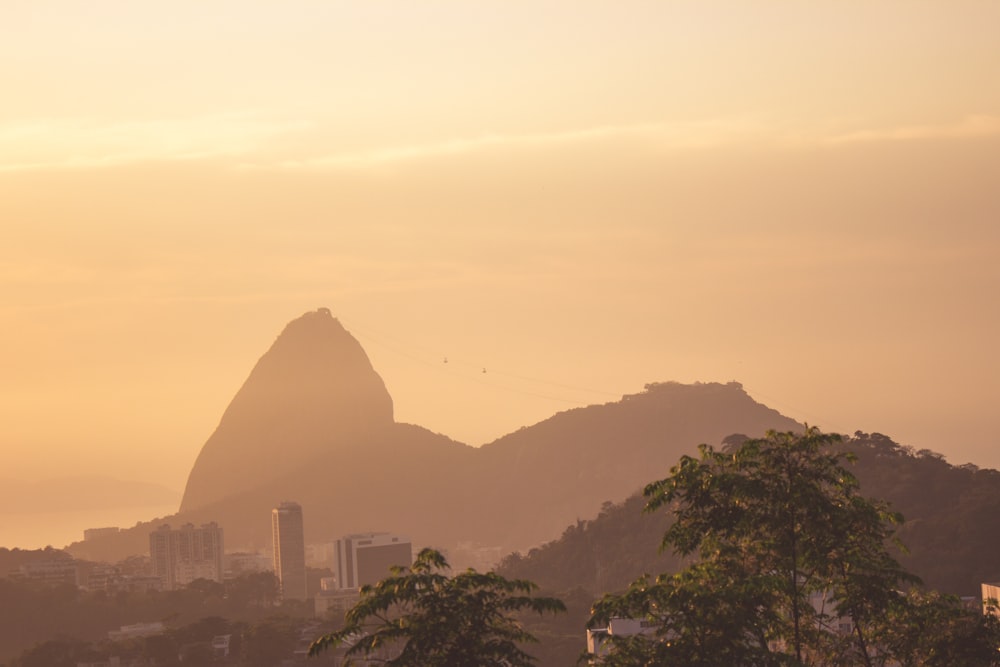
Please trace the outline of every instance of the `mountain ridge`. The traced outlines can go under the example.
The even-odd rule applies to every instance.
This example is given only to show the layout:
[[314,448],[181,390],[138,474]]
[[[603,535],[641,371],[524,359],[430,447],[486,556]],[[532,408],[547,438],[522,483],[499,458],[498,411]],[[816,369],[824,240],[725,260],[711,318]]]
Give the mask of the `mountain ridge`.
[[[179,512],[155,523],[217,522],[225,528],[227,547],[270,548],[270,509],[282,500],[295,499],[304,507],[307,541],[325,541],[353,531],[392,530],[411,535],[417,543],[449,548],[465,542],[513,552],[546,542],[576,519],[594,515],[605,501],[620,501],[643,486],[651,469],[666,470],[683,453],[693,453],[700,442],[717,443],[734,432],[756,433],[801,428],[800,424],[753,400],[739,383],[654,383],[617,401],[567,410],[475,448],[419,426],[394,422],[391,396],[358,341],[324,308],[292,320],[251,370],[193,464]],[[105,560],[145,552],[151,523],[141,524],[118,535],[69,546],[75,554]]]

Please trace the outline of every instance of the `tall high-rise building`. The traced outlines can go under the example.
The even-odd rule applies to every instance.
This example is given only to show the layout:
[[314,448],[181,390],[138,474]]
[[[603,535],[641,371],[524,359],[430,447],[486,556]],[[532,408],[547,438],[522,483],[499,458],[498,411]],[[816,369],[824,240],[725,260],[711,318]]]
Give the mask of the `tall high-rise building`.
[[387,577],[391,566],[400,566],[409,567],[412,563],[412,546],[409,538],[388,533],[365,533],[344,536],[336,541],[335,568],[339,589],[353,589],[370,584],[374,584]]
[[178,529],[171,529],[169,525],[164,525],[150,533],[150,554],[154,574],[162,579],[164,588],[169,590],[186,585],[199,578],[223,582],[223,529],[214,522],[197,527],[190,523],[184,525]]
[[278,577],[282,599],[307,599],[304,532],[302,508],[297,502],[283,502],[272,511],[273,559],[275,575]]

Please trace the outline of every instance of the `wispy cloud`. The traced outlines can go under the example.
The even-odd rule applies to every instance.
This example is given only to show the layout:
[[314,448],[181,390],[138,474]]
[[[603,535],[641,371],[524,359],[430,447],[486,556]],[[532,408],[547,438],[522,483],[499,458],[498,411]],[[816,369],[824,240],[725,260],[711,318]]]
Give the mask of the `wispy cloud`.
[[381,147],[367,150],[337,152],[306,158],[282,161],[274,165],[247,165],[291,169],[365,169],[413,161],[503,150],[519,150],[604,143],[631,144],[649,152],[668,152],[748,145],[755,145],[773,148],[801,148],[862,142],[892,142],[931,139],[964,139],[1000,135],[1000,116],[973,115],[951,123],[843,130],[826,127],[818,123],[804,127],[789,123],[750,117],[735,117],[679,122],[655,122],[602,126],[564,131],[512,134],[488,134],[467,138],[457,138],[434,142]]
[[189,118],[142,120],[111,122],[88,119],[44,119],[0,123],[0,171],[26,171],[56,169],[81,169],[107,167],[146,161],[188,161],[240,156],[261,150],[278,137],[307,128],[308,124],[298,121],[275,120],[258,116],[252,113],[228,113]]
[[[261,118],[251,113],[232,113],[193,118],[133,121],[112,123],[81,119],[46,119],[0,124],[0,172],[100,168],[147,161],[187,161],[232,158],[245,168],[297,170],[322,169],[357,170],[413,161],[496,151],[593,144],[609,141],[635,142],[650,150],[713,146],[751,139],[765,134],[766,127],[749,119],[719,119],[679,122],[646,122],[531,133],[494,133],[399,145],[376,146],[359,150],[323,149],[323,124]],[[305,136],[314,131],[317,140],[299,144],[310,146],[311,154],[288,157],[287,150],[272,150],[290,135]]]
[[495,133],[463,138],[453,138],[440,141],[381,147],[357,151],[331,152],[323,155],[279,162],[277,166],[284,169],[349,169],[368,168],[409,161],[484,152],[492,150],[509,150],[528,149],[547,146],[566,146],[609,141],[637,141],[651,149],[688,148],[715,146],[758,138],[764,135],[765,126],[751,119],[733,118],[686,122],[660,122],[608,125],[561,131],[507,134]]
[[[613,124],[545,132],[497,133],[347,150],[328,145],[323,123],[262,117],[253,113],[230,113],[183,119],[148,120],[113,123],[63,119],[0,123],[0,172],[101,168],[141,162],[187,161],[226,159],[244,169],[317,170],[363,170],[427,160],[495,152],[614,145],[654,154],[747,145],[781,148],[802,148],[860,143],[893,142],[933,139],[965,139],[1000,135],[1000,116],[983,114],[969,116],[950,123],[906,125],[844,129],[844,124],[796,123],[756,117],[722,117],[714,119]],[[294,147],[286,140],[295,136]]]
[[831,144],[840,144],[866,142],[902,141],[934,139],[960,139],[995,136],[1000,135],[1000,116],[986,115],[970,115],[956,122],[936,124],[906,125],[895,127],[856,130],[826,137],[825,142]]

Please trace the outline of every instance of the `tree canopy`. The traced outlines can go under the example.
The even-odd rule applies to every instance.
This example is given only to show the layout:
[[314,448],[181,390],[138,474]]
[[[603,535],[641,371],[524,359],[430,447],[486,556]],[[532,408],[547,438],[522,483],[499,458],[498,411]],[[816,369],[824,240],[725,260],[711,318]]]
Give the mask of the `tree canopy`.
[[491,666],[518,667],[532,665],[535,660],[518,645],[536,640],[517,620],[517,612],[553,613],[566,610],[563,603],[555,598],[535,596],[536,586],[527,580],[509,580],[492,572],[480,573],[471,569],[452,576],[442,573],[449,567],[444,555],[432,549],[423,549],[409,568],[393,567],[391,576],[375,584],[362,587],[359,602],[347,613],[345,626],[338,631],[319,638],[310,646],[310,656],[330,647],[345,647],[346,665],[354,658],[380,658],[389,667],[480,667]]
[[[899,627],[921,618],[949,618],[947,608],[961,615],[953,602],[935,598],[934,605],[901,592],[919,581],[900,566],[888,548],[902,519],[885,502],[862,497],[857,480],[845,466],[853,458],[833,446],[841,437],[809,428],[803,433],[769,433],[763,438],[731,443],[719,451],[702,444],[699,457],[684,456],[667,477],[645,487],[646,511],[667,510],[675,520],[663,536],[662,547],[689,559],[692,564],[675,574],[637,580],[623,595],[607,595],[594,606],[590,626],[602,625],[617,617],[646,619],[655,630],[652,635],[611,638],[598,662],[605,665],[679,664],[694,665],[839,665],[924,664],[928,647],[898,634]],[[986,631],[977,634],[958,622],[967,637],[979,637],[976,647],[964,646],[994,665],[998,637],[981,614],[968,618]]]

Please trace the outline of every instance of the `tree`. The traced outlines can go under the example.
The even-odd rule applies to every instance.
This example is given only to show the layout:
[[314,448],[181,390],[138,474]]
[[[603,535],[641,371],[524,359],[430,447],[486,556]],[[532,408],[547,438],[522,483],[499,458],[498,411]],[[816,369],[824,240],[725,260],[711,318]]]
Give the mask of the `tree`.
[[166,634],[159,634],[145,637],[141,641],[141,651],[143,656],[149,660],[157,667],[165,667],[179,664],[178,655],[179,649],[178,644],[173,636]]
[[696,564],[675,575],[661,575],[652,582],[645,576],[636,581],[624,595],[607,595],[594,605],[590,625],[608,626],[613,619],[629,618],[646,620],[656,631],[651,635],[616,636],[609,638],[613,650],[598,661],[605,667],[657,666],[666,664],[696,667],[712,665],[776,665],[764,642],[748,635],[750,629],[766,627],[773,622],[775,587],[767,577],[749,577],[743,572],[730,572],[725,563],[706,562]]
[[[861,497],[857,480],[843,465],[853,457],[833,449],[841,437],[808,427],[803,434],[770,432],[763,438],[729,443],[721,452],[702,444],[699,458],[683,456],[667,478],[649,484],[644,491],[647,512],[667,508],[676,520],[665,533],[661,547],[697,561],[678,575],[659,577],[653,584],[641,578],[623,596],[607,596],[595,606],[591,626],[603,623],[615,615],[647,618],[659,629],[652,643],[678,664],[717,665],[854,664],[872,666],[875,624],[898,602],[900,587],[916,582],[889,553],[887,546],[902,519],[886,503]],[[610,646],[634,642],[617,639]],[[618,664],[612,655],[603,664]]]
[[903,667],[984,667],[1000,665],[1000,621],[997,616],[997,606],[992,602],[985,607],[985,613],[964,606],[959,598],[911,589],[879,623],[879,636],[886,649],[878,665],[899,665]]
[[199,593],[202,598],[214,597],[221,598],[225,595],[226,590],[226,586],[222,583],[213,580],[202,578],[198,578],[187,584],[187,588],[192,591]]
[[274,616],[255,623],[246,628],[241,639],[241,651],[244,663],[250,667],[271,667],[276,664],[280,664],[283,659],[290,658],[294,652],[298,636],[298,620],[285,616]]
[[279,581],[273,572],[245,572],[231,580],[225,581],[225,594],[232,602],[240,607],[252,607],[267,608],[274,605],[279,596]]
[[517,645],[536,639],[523,628],[514,615],[521,611],[542,613],[566,611],[563,603],[555,598],[532,596],[538,587],[526,580],[509,580],[494,573],[480,573],[470,569],[450,577],[442,572],[450,567],[443,555],[432,549],[423,549],[409,568],[393,567],[390,576],[376,584],[362,587],[360,601],[346,614],[346,625],[340,630],[317,639],[310,647],[311,656],[329,647],[346,647],[346,665],[358,657],[384,659],[384,664],[391,667],[481,667],[492,666],[519,667],[531,665],[535,661]]
[[11,664],[15,667],[75,667],[78,662],[97,658],[90,644],[81,640],[70,638],[61,637],[43,642],[26,651]]

